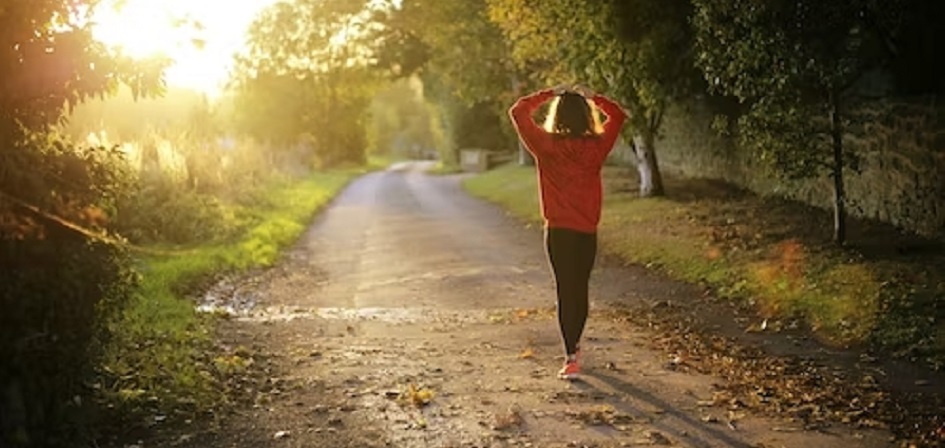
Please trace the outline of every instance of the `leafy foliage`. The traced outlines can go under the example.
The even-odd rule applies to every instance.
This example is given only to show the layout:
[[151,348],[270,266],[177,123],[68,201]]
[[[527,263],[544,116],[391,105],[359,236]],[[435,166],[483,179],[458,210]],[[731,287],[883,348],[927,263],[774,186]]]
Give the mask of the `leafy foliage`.
[[531,73],[536,83],[557,84],[561,80],[586,82],[621,102],[630,112],[628,123],[636,136],[641,169],[646,170],[648,176],[642,176],[641,194],[661,195],[663,189],[654,147],[666,108],[671,101],[695,90],[698,86],[691,58],[691,31],[687,25],[690,8],[688,0],[659,1],[647,0],[620,1],[557,0],[542,3],[542,8],[524,0],[489,0],[491,18],[500,25],[513,47],[512,53],[519,68]]
[[373,57],[368,48],[359,41],[367,34],[367,2],[331,0],[295,0],[275,4],[264,12],[251,26],[247,53],[239,56],[231,86],[235,94],[237,126],[259,140],[272,143],[279,147],[304,146],[324,167],[348,162],[364,164],[366,143],[365,116],[375,85],[375,73],[368,68]]
[[245,225],[245,217],[238,216],[225,206],[227,202],[249,202],[255,199],[252,194],[262,184],[280,176],[281,166],[275,166],[266,158],[263,148],[227,137],[224,104],[212,104],[202,95],[192,90],[173,88],[160,98],[135,101],[129,91],[122,88],[116,96],[91,100],[75,108],[63,130],[77,139],[84,138],[102,145],[118,145],[123,160],[116,161],[116,168],[120,168],[121,191],[107,210],[111,228],[134,244],[189,244],[227,240]]
[[792,177],[813,177],[827,171],[834,180],[835,239],[842,244],[845,235],[843,169],[856,166],[856,160],[844,146],[846,103],[858,79],[889,57],[888,40],[897,20],[899,2],[875,2],[867,0],[846,0],[833,2],[753,1],[734,0],[716,1],[695,0],[694,22],[697,30],[698,63],[713,90],[737,97],[748,106],[748,112],[739,120],[742,142],[758,149],[760,158],[771,162],[778,168],[776,172]]
[[505,118],[505,111],[514,98],[515,88],[524,78],[512,63],[509,47],[498,27],[489,20],[486,1],[461,1],[407,0],[377,16],[381,28],[377,34],[380,43],[378,67],[395,76],[417,75],[423,81],[424,97],[432,104],[431,121],[438,142],[437,146],[442,160],[449,164],[457,161],[457,150],[466,147],[487,148],[497,150],[510,149],[515,134]]
[[[405,67],[414,67],[422,73],[426,82],[434,80],[441,86],[434,89],[440,95],[454,95],[467,104],[497,100],[511,89],[515,70],[508,56],[510,49],[499,29],[489,20],[487,6],[484,1],[456,1],[408,0],[402,2],[400,7],[391,11],[385,19],[384,37],[404,35],[403,41],[412,42],[425,50],[411,53],[425,56],[424,60],[393,61]],[[393,53],[397,53],[397,48],[392,48]]]
[[137,243],[187,245],[203,242],[226,241],[244,226],[241,219],[215,196],[199,193],[184,188],[164,176],[163,179],[140,182],[130,185],[126,196],[118,205],[115,220],[116,230],[122,235]]
[[5,446],[63,444],[76,441],[76,425],[86,414],[74,397],[84,392],[80,382],[90,370],[109,335],[108,324],[130,296],[135,279],[123,251],[89,234],[109,230],[106,213],[118,198],[123,179],[119,152],[102,147],[81,148],[53,134],[50,129],[61,122],[67,109],[84,100],[111,92],[120,82],[129,85],[135,95],[160,93],[164,60],[136,61],[110,51],[92,39],[88,20],[97,2],[41,0],[33,2],[6,2],[0,9],[0,44],[6,49],[0,56],[0,71],[5,75],[0,91],[0,267],[2,319],[0,326],[0,355],[5,361],[0,368],[0,442]]
[[136,95],[160,92],[163,69],[169,61],[159,58],[148,61],[139,61],[111,52],[91,37],[89,21],[97,1],[87,5],[59,0],[41,0],[25,4],[5,5],[0,20],[0,28],[4,29],[4,42],[11,49],[0,61],[0,69],[5,75],[6,82],[0,94],[0,140],[10,141],[22,136],[25,131],[42,129],[60,121],[67,106],[76,104],[92,96],[100,96],[115,88],[120,82],[130,86]]
[[64,422],[77,424],[85,413],[70,398],[83,392],[80,381],[94,365],[94,361],[109,336],[108,325],[127,301],[136,280],[123,251],[64,225],[60,220],[83,224],[86,228],[104,230],[107,224],[105,210],[117,199],[122,185],[116,163],[117,153],[103,148],[77,149],[59,139],[37,134],[26,141],[0,152],[3,185],[16,185],[16,196],[0,193],[0,280],[4,285],[0,298],[4,311],[0,320],[0,356],[7,360],[0,369],[0,380],[5,392],[0,404],[4,417],[0,440],[10,444],[44,443],[52,444],[71,440],[74,434],[60,431]]
[[847,0],[831,3],[776,1],[758,2],[735,0],[716,2],[696,0],[694,20],[697,30],[698,62],[711,86],[726,91],[745,101],[791,95],[807,101],[820,101],[830,89],[845,90],[861,77],[864,70],[876,66],[886,55],[884,39],[889,32],[883,25],[894,21],[896,2],[886,2],[885,7],[867,0]]
[[422,96],[422,86],[417,78],[394,81],[388,88],[380,90],[372,100],[370,111],[370,122],[369,131],[370,151],[375,154],[396,154],[419,158],[436,146],[431,122],[430,109]]

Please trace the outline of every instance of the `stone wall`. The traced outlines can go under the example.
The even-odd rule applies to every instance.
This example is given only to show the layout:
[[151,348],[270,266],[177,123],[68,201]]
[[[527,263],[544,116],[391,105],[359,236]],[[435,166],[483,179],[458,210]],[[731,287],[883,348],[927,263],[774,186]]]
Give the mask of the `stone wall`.
[[[858,109],[858,116],[868,118],[844,140],[861,158],[860,174],[847,170],[846,183],[850,215],[876,219],[925,235],[940,238],[945,237],[945,107],[928,98],[920,99],[874,101]],[[700,100],[676,107],[667,113],[662,138],[656,143],[660,166],[664,172],[687,177],[722,179],[764,195],[774,195],[794,199],[821,207],[828,207],[832,198],[831,181],[827,177],[795,182],[780,181],[755,161],[749,151],[718,135],[711,128],[713,113]]]

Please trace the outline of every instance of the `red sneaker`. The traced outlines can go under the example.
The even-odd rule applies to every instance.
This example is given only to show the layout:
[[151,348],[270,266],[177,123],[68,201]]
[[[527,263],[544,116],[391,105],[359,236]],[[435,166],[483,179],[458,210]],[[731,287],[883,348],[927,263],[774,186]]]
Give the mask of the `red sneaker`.
[[558,379],[569,380],[574,380],[578,379],[580,371],[580,367],[578,362],[575,358],[575,360],[570,360],[566,362],[558,374]]
[[578,378],[580,371],[579,356],[580,358],[580,350],[572,356],[567,357],[566,362],[558,374],[558,379],[571,380],[575,380]]

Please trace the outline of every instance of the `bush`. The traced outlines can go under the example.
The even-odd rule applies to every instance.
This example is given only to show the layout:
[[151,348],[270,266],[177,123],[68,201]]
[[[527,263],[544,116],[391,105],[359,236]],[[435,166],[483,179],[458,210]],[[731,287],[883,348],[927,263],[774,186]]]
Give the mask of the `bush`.
[[102,211],[120,188],[121,173],[116,152],[102,148],[79,149],[50,135],[33,135],[26,141],[0,153],[0,187],[0,247],[0,338],[0,429],[0,445],[54,445],[76,440],[79,423],[88,415],[79,398],[87,392],[82,385],[94,366],[108,337],[109,323],[124,306],[135,284],[136,276],[122,250],[94,235],[101,230]]
[[136,243],[143,244],[163,243],[170,244],[189,244],[197,242],[220,241],[228,238],[241,228],[241,218],[214,196],[198,193],[164,176],[149,181],[138,181],[118,204],[115,226],[119,233]]

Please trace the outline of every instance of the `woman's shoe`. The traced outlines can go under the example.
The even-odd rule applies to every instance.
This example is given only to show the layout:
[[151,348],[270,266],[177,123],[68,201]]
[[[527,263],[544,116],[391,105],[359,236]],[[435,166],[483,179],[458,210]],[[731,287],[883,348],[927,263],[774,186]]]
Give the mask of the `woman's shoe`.
[[579,378],[580,368],[579,360],[580,356],[580,348],[572,355],[567,356],[565,364],[559,372],[558,377],[559,379],[570,380],[575,380]]
[[575,358],[574,360],[568,360],[559,372],[558,377],[559,379],[568,380],[574,380],[578,379],[580,372],[580,367],[578,362]]

